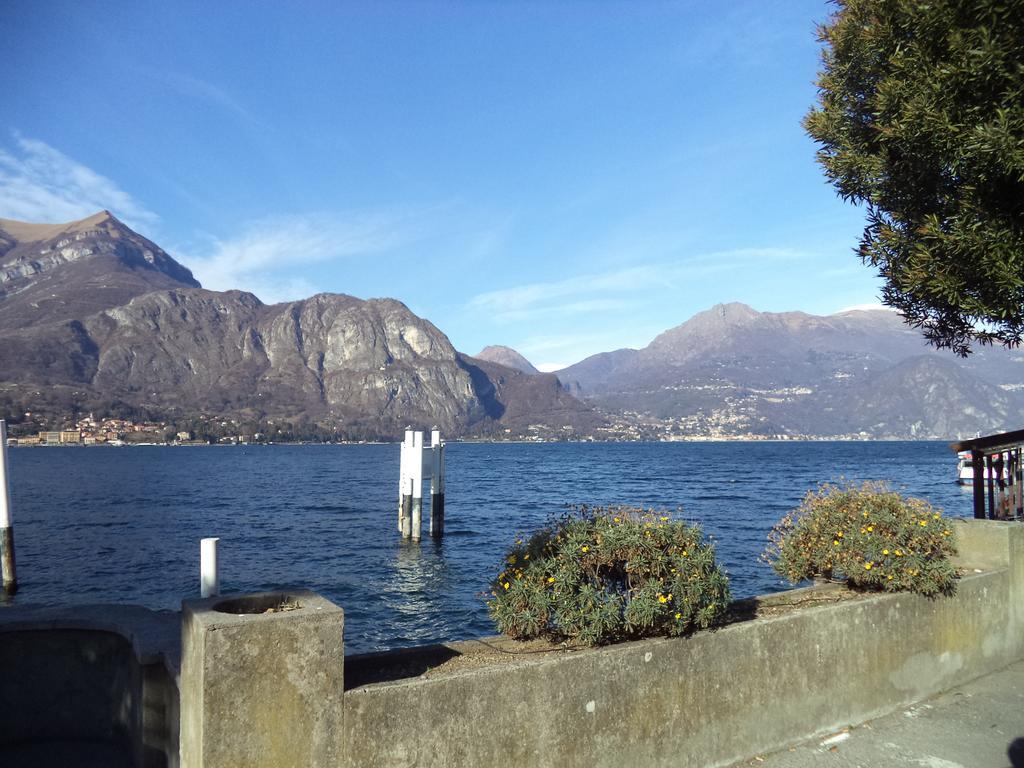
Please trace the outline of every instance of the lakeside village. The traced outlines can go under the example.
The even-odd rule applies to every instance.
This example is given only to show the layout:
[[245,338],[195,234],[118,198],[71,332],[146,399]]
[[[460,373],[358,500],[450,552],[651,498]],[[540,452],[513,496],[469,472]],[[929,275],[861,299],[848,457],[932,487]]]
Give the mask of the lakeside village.
[[[137,446],[168,445],[177,446],[274,444],[279,443],[348,443],[363,444],[381,441],[372,439],[346,439],[340,436],[310,433],[297,435],[291,424],[276,428],[272,420],[262,424],[263,431],[257,431],[235,419],[200,418],[196,429],[184,429],[165,421],[146,421],[112,417],[98,418],[90,414],[74,421],[70,420],[58,429],[40,429],[34,432],[24,431],[8,438],[8,446]],[[704,428],[692,431],[668,428],[661,422],[645,421],[636,413],[636,419],[596,429],[593,435],[578,434],[572,427],[553,428],[540,424],[529,425],[524,433],[514,434],[508,429],[482,437],[454,439],[466,442],[671,442],[694,441],[783,441],[860,440],[871,439],[867,433],[827,436],[774,434],[768,435],[722,429],[723,425],[700,424]]]
[[8,445],[16,446],[93,445],[115,445],[194,444],[208,445],[208,440],[194,440],[192,431],[171,431],[165,422],[136,422],[128,419],[116,418],[97,419],[91,414],[76,422],[72,428],[56,430],[45,430],[32,434],[8,438]]

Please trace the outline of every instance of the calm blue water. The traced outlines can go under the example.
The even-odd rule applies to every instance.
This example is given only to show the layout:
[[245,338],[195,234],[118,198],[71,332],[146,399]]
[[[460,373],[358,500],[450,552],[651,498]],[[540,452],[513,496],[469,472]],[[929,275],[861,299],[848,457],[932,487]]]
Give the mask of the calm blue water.
[[945,443],[729,443],[651,444],[448,444],[447,456],[446,538],[439,544],[402,542],[397,532],[398,446],[261,446],[241,447],[27,448],[11,450],[12,499],[20,588],[16,603],[130,601],[156,608],[179,608],[181,598],[197,595],[199,538],[219,535],[222,593],[243,592],[290,586],[310,586],[346,609],[346,651],[357,652],[494,633],[480,596],[516,533],[535,529],[570,503],[619,503],[676,510],[713,536],[737,597],[767,592],[785,587],[758,559],[770,527],[810,489],[826,479],[883,479],[958,516],[970,516],[970,493],[955,484],[955,456]]

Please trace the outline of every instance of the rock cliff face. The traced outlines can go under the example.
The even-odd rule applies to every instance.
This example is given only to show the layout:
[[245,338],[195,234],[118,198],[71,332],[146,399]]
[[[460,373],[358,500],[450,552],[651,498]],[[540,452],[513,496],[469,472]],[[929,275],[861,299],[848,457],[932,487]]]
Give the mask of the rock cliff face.
[[[361,300],[347,295],[321,294],[301,301],[265,306],[254,295],[238,291],[216,292],[201,289],[190,273],[158,248],[105,213],[68,225],[44,226],[1,221],[4,250],[0,258],[6,293],[0,294],[0,389],[23,392],[33,387],[85,392],[92,396],[138,406],[151,412],[235,414],[265,418],[300,418],[332,426],[338,435],[394,436],[407,424],[438,425],[449,435],[518,433],[522,373],[460,355],[441,331],[392,299]],[[540,419],[559,427],[596,422],[588,407],[563,392],[551,376],[546,397],[534,402]]]
[[91,384],[101,391],[156,407],[198,408],[228,412],[249,408],[291,416],[304,415],[337,423],[379,424],[384,432],[397,432],[405,422],[438,424],[447,432],[460,432],[487,417],[486,408],[455,348],[435,326],[413,315],[403,304],[390,299],[364,301],[345,295],[323,294],[301,301],[264,307],[251,293],[177,289],[144,294],[123,306],[102,311],[87,320],[84,328],[99,350]]

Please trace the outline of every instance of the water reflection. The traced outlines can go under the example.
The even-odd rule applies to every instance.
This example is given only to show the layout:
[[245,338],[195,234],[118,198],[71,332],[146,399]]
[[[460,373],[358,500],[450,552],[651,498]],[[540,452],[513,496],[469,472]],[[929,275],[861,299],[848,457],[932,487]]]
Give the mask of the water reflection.
[[386,570],[388,575],[385,582],[384,605],[403,640],[423,642],[442,638],[445,621],[445,609],[453,587],[453,569],[445,558],[443,542],[427,538],[419,542],[401,540]]

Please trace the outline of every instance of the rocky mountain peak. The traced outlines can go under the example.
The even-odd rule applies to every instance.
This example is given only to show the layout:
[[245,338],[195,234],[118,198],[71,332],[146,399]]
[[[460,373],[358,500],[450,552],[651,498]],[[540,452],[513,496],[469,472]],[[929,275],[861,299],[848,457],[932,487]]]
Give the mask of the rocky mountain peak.
[[528,359],[512,348],[501,345],[488,345],[474,357],[514,369],[529,375],[535,375],[541,373]]
[[644,351],[651,356],[662,359],[678,361],[689,359],[697,354],[721,347],[766,316],[743,303],[733,302],[716,305],[695,315],[685,322],[657,336]]
[[81,220],[55,224],[0,219],[0,325],[7,327],[25,327],[35,324],[82,318],[89,314],[126,303],[133,298],[155,290],[201,287],[191,272],[154,243],[130,229],[106,209]]

